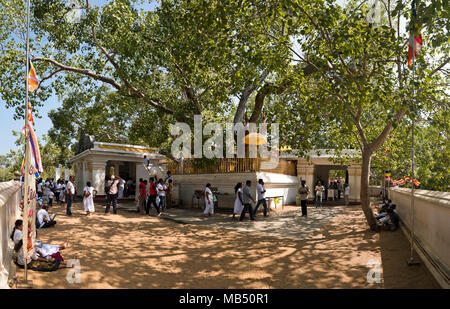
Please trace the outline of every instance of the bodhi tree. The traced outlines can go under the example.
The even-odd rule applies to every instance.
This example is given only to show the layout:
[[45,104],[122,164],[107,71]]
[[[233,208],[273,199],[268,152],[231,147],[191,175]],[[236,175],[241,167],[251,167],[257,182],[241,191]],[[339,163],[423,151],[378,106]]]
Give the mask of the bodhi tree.
[[[448,62],[448,45],[441,40],[443,35],[442,29],[435,29],[433,23],[442,19],[443,6],[438,6],[438,12],[432,17],[418,15],[417,24],[421,20],[422,37],[434,39],[433,43],[424,47],[416,60],[417,69],[414,78],[410,68],[406,67],[407,55],[408,29],[400,29],[400,16],[409,17],[409,11],[401,1],[396,7],[390,6],[391,2],[383,0],[386,23],[381,25],[368,24],[367,20],[368,8],[362,1],[348,1],[344,7],[332,1],[310,1],[294,2],[288,1],[292,6],[292,15],[297,17],[298,23],[297,33],[299,48],[302,52],[297,53],[302,63],[314,67],[314,72],[307,77],[295,71],[277,82],[263,86],[258,93],[255,105],[262,106],[266,97],[287,93],[291,96],[284,106],[277,105],[276,109],[283,107],[288,110],[277,116],[280,122],[285,122],[283,135],[288,136],[292,146],[307,148],[314,144],[311,140],[297,134],[314,122],[315,135],[325,132],[333,142],[329,144],[338,149],[347,148],[356,148],[360,150],[362,164],[361,187],[360,198],[363,210],[370,228],[374,230],[378,228],[369,203],[368,191],[371,161],[373,154],[381,147],[388,136],[407,115],[413,121],[424,111],[448,102],[445,90],[449,85],[444,67]],[[301,121],[291,115],[304,115],[308,121]],[[259,119],[257,113],[252,119]]]
[[[84,14],[76,24],[67,19],[70,12],[66,1],[37,0],[32,2],[32,39],[31,44],[32,60],[41,78],[41,82],[36,95],[31,98],[33,106],[40,106],[53,92],[62,98],[78,85],[84,86],[77,91],[91,92],[102,84],[106,85],[124,99],[131,98],[137,104],[149,110],[155,110],[171,116],[174,120],[186,122],[192,121],[192,116],[206,111],[221,114],[231,111],[234,105],[231,99],[239,95],[242,103],[236,111],[240,115],[248,97],[270,72],[286,66],[281,64],[289,61],[288,50],[272,43],[255,34],[266,24],[277,24],[279,16],[271,14],[272,9],[254,5],[250,1],[243,6],[240,1],[164,1],[153,11],[137,10],[136,1],[120,0],[109,1],[105,6],[92,6],[88,0],[82,1]],[[1,0],[2,30],[3,43],[1,60],[2,64],[1,72],[3,86],[0,90],[8,107],[16,107],[18,118],[22,113],[22,81],[24,62],[24,29],[23,24],[25,8],[22,0],[7,1]],[[243,28],[255,30],[250,32],[242,32]],[[276,31],[283,32],[279,26]],[[11,31],[17,35],[11,36]]]

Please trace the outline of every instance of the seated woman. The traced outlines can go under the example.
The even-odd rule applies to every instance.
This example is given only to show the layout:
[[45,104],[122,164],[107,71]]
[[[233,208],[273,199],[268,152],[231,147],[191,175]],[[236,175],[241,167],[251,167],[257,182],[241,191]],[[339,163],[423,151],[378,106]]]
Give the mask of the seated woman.
[[[27,263],[27,265],[30,269],[38,271],[53,271],[60,268],[67,268],[67,263],[63,259],[59,251],[64,249],[68,247],[68,241],[60,245],[55,245],[43,244],[42,241],[37,240],[36,243],[35,249],[30,260]],[[20,267],[24,266],[23,242],[22,238],[23,220],[16,220],[14,229],[11,235],[11,239],[13,240],[15,245],[14,249],[16,258],[15,257],[15,261]]]

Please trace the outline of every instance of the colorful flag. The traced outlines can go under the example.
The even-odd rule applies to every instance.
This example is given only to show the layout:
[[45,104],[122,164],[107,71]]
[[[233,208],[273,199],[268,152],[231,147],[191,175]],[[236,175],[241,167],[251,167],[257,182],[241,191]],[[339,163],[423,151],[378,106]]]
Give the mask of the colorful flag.
[[413,27],[410,34],[408,49],[408,66],[412,65],[412,61],[413,57],[417,59],[417,55],[423,44],[422,38],[420,32],[416,33],[416,26],[415,22],[416,18],[415,1],[416,0],[412,0],[412,19]]
[[25,156],[24,171],[24,185],[25,189],[24,193],[23,232],[23,243],[24,257],[29,261],[34,252],[35,238],[35,221],[36,213],[35,215],[36,205],[36,181],[34,176],[35,170],[33,163],[32,156],[32,152],[31,141],[28,137],[26,140],[27,144]]
[[42,161],[41,159],[38,142],[33,128],[29,122],[28,123],[30,145],[32,164],[33,164],[35,168],[35,172],[42,173],[43,171]]
[[405,180],[403,179],[402,179],[398,181],[399,186],[400,185],[404,185],[405,184]]
[[416,178],[413,182],[416,187],[420,186],[420,183]]
[[32,92],[38,87],[39,82],[38,77],[36,73],[36,71],[31,61],[31,57],[28,61],[29,66],[28,79],[28,89],[31,93]]
[[410,182],[411,182],[412,179],[409,177],[404,177],[405,181]]
[[28,102],[28,121],[30,121],[33,125],[33,126],[35,125],[34,120],[32,114],[32,108],[30,102]]

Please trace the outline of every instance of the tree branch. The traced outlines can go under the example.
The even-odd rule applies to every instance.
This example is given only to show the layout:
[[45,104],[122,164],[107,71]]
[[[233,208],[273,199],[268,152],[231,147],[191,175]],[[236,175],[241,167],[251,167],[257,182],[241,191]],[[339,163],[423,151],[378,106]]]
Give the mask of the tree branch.
[[65,65],[58,62],[54,60],[49,58],[40,57],[36,57],[31,60],[34,61],[41,61],[48,62],[61,69],[60,71],[68,71],[87,76],[92,78],[106,83],[109,84],[118,90],[122,90],[122,86],[118,83],[112,79],[104,76],[99,75],[89,70],[79,68]]

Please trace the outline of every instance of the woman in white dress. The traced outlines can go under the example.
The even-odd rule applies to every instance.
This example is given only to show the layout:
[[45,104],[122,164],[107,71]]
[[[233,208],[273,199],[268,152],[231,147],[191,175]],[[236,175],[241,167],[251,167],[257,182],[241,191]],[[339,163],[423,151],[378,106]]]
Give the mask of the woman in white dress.
[[95,212],[94,202],[93,199],[97,192],[91,185],[91,184],[88,180],[87,185],[83,190],[83,202],[84,210],[86,211],[86,215],[89,216],[91,212],[92,213]]
[[234,206],[233,217],[231,218],[235,219],[235,215],[237,214],[240,215],[244,207],[242,201],[242,183],[240,182],[236,184],[235,189],[235,201]]
[[205,205],[204,216],[210,216],[214,214],[214,208],[213,195],[211,190],[210,189],[211,184],[208,183],[206,186],[205,191]]

